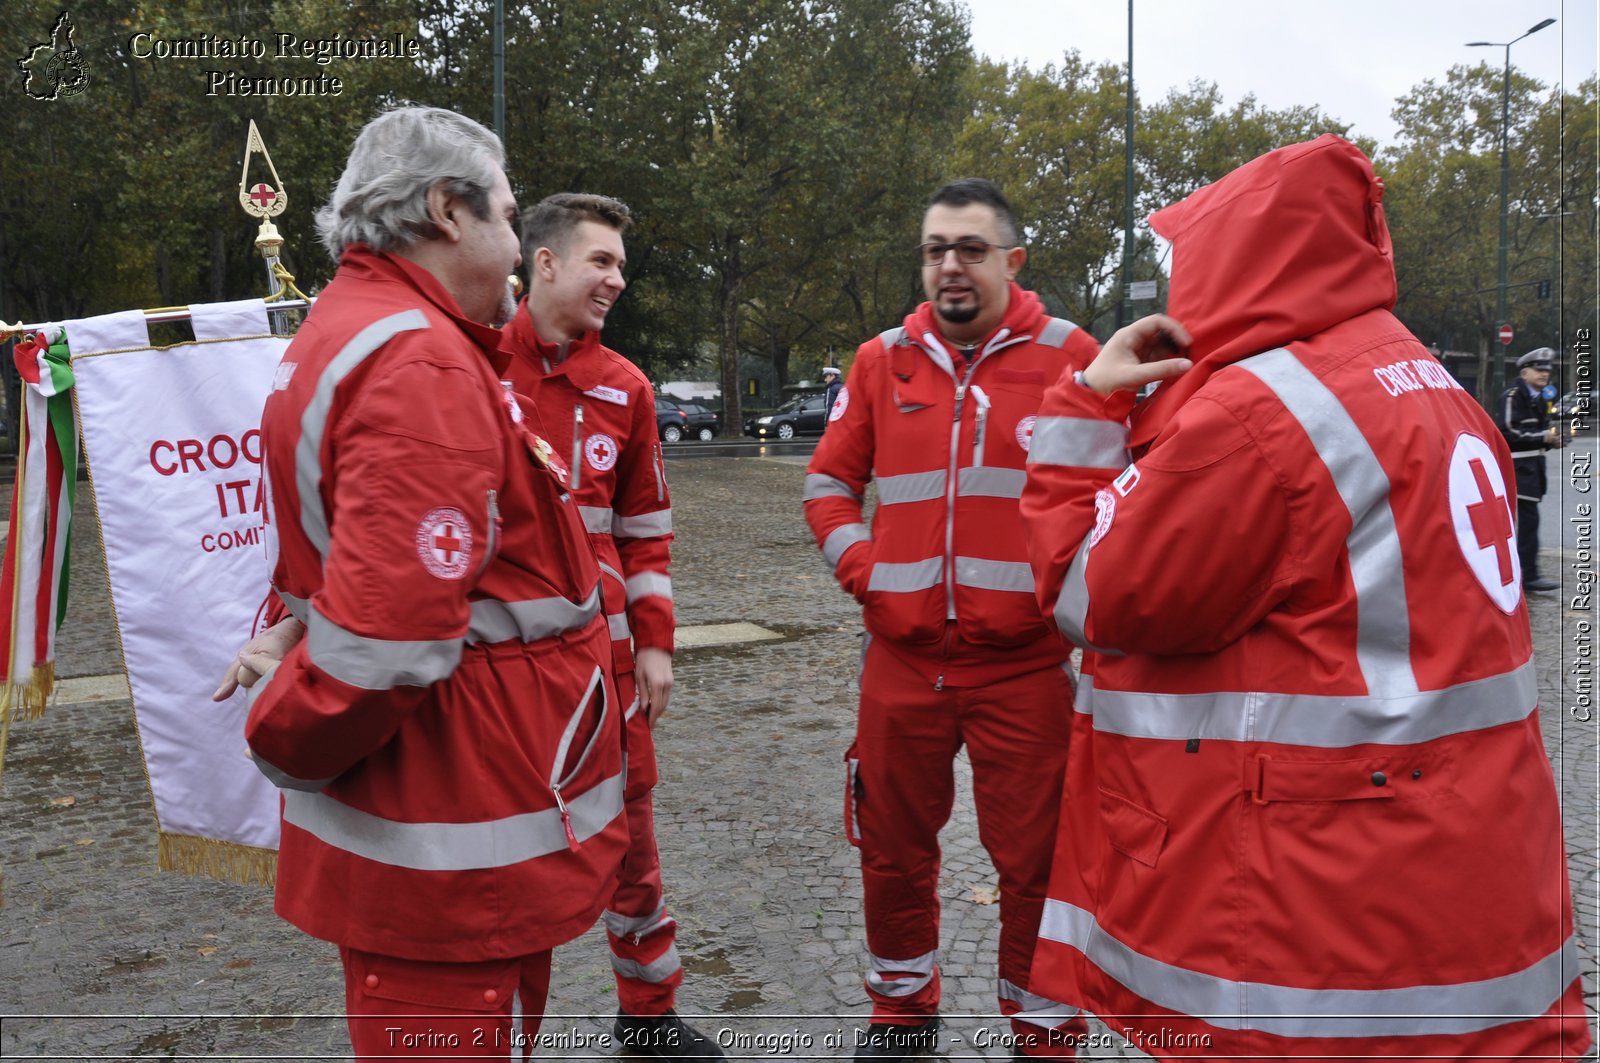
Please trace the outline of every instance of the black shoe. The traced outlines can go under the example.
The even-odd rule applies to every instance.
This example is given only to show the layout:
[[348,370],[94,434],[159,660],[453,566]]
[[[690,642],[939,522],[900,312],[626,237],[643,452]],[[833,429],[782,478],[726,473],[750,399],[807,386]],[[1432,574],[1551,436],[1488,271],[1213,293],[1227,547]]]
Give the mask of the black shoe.
[[939,1016],[934,1016],[919,1024],[872,1023],[864,1031],[858,1031],[855,1058],[873,1058],[889,1060],[908,1060],[931,1053],[938,1046]]
[[1525,579],[1523,583],[1524,589],[1539,592],[1545,592],[1559,590],[1559,584],[1555,581],[1544,577],[1536,576],[1531,579]]
[[725,1054],[715,1042],[682,1020],[674,1010],[670,1009],[661,1016],[643,1017],[629,1015],[619,1010],[613,1029],[613,1035],[623,1055],[668,1059],[701,1060],[725,1059]]

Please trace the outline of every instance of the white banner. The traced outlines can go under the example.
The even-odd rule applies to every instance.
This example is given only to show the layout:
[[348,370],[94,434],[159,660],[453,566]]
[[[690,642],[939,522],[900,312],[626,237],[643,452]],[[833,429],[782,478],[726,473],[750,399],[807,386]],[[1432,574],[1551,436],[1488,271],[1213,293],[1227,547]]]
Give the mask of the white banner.
[[[287,339],[271,335],[262,301],[191,307],[196,342],[159,350],[119,335],[115,346],[84,322],[67,323],[83,438],[103,536],[112,597],[142,746],[162,839],[163,866],[172,866],[169,842],[198,839],[274,850],[278,842],[278,792],[248,760],[242,733],[246,708],[242,692],[222,705],[209,700],[231,656],[258,626],[269,578],[262,538],[259,418]],[[194,855],[192,846],[181,863],[188,869],[218,870],[217,861]]]

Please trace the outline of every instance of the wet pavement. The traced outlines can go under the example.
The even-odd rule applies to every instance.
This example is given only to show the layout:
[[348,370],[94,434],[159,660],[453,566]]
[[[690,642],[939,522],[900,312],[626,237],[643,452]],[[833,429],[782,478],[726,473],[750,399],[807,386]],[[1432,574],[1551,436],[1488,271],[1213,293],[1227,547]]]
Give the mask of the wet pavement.
[[[680,625],[756,623],[782,636],[768,641],[683,648],[678,655],[672,710],[658,730],[661,771],[656,813],[668,902],[680,924],[679,947],[687,972],[679,1009],[726,1044],[730,1059],[823,1059],[848,1057],[853,1028],[869,1011],[861,983],[864,952],[855,859],[841,832],[842,755],[852,733],[859,640],[858,609],[833,583],[799,514],[804,456],[678,459],[670,462],[678,534],[673,579]],[[43,720],[14,724],[0,790],[0,855],[5,905],[0,911],[0,1057],[8,1059],[347,1059],[336,949],[297,932],[273,915],[271,891],[155,870],[155,822],[125,687],[73,682]],[[1570,586],[1532,602],[1546,739],[1564,798],[1579,940],[1592,1007],[1600,906],[1597,728],[1571,686],[1593,672],[1570,671],[1592,647],[1593,612],[1570,608],[1577,554],[1545,556]],[[947,1025],[939,1059],[1007,1059],[994,1002],[995,876],[978,842],[964,770],[955,815],[944,835],[942,951]],[[595,931],[557,951],[549,1013],[535,1055],[553,1059],[615,1056],[608,1036],[615,999],[603,935]],[[80,507],[69,615],[60,637],[60,676],[113,676],[121,667],[92,513]],[[1143,1057],[1100,1028],[1102,1046],[1088,1057]]]

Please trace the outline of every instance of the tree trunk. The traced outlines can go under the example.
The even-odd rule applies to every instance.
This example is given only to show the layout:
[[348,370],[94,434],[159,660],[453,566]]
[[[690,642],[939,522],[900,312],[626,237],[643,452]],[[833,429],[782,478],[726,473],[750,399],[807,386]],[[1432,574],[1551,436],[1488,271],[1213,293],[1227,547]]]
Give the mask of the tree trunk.
[[742,399],[740,387],[740,361],[738,337],[739,306],[742,278],[740,270],[739,236],[730,236],[725,252],[717,296],[719,328],[719,361],[724,431],[737,436],[743,432]]

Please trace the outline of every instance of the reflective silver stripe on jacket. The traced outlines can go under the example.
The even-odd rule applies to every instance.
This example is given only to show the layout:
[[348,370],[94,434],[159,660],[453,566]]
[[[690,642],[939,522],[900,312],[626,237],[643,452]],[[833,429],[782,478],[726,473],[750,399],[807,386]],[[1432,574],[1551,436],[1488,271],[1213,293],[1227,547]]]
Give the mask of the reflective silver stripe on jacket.
[[320,491],[322,479],[321,451],[329,414],[338,385],[369,356],[401,332],[429,329],[430,325],[425,314],[420,309],[410,309],[371,323],[354,336],[327,365],[318,379],[312,396],[301,415],[301,432],[295,453],[296,476],[302,531],[319,555],[326,556],[329,539],[327,515],[324,511]]
[[[921,990],[931,982],[939,951],[935,950],[918,957],[904,960],[885,959],[869,953],[870,966],[866,984],[875,992],[891,998],[911,995]],[[912,977],[890,977],[893,975],[909,975]]]
[[1026,562],[1016,562],[976,558],[958,555],[955,559],[956,584],[988,590],[1016,592],[1032,594],[1034,590],[1034,581],[1030,565]]
[[879,505],[907,504],[944,498],[946,492],[946,469],[935,470],[878,477],[876,481]]
[[[324,794],[284,791],[283,819],[339,850],[391,866],[428,871],[461,871],[507,867],[552,853],[567,851],[568,843],[559,807],[476,823],[410,823],[391,820],[350,807]],[[597,835],[623,812],[623,776],[620,772],[566,802],[574,834],[580,842]]]
[[665,574],[653,572],[644,572],[633,575],[625,581],[626,600],[629,605],[646,596],[658,596],[669,600],[673,598],[671,579]]
[[1467,1034],[1537,1017],[1549,1009],[1580,970],[1575,938],[1569,936],[1560,948],[1519,972],[1479,981],[1370,990],[1310,989],[1229,979],[1175,966],[1144,955],[1102,930],[1091,913],[1067,902],[1047,899],[1039,937],[1077,949],[1092,963],[1140,997],[1164,1009],[1200,1018],[1221,1029],[1259,1031],[1283,1037],[1312,1038],[1386,1037]]
[[631,639],[631,629],[625,614],[607,614],[607,620],[609,636],[613,642],[619,642]]
[[1035,424],[1028,452],[1028,464],[1043,464],[1089,468],[1122,469],[1128,464],[1127,446],[1128,430],[1124,423],[1090,418],[1039,416]]
[[868,590],[895,593],[907,593],[929,589],[943,584],[944,557],[935,557],[908,563],[878,562],[874,564],[869,581]]
[[885,331],[878,336],[879,340],[886,349],[899,345],[905,341],[905,330],[902,325]]
[[370,691],[388,690],[398,686],[427,686],[450,675],[460,661],[464,640],[459,637],[434,640],[388,640],[361,636],[342,627],[312,607],[306,625],[306,649],[309,660],[322,672],[347,685]]
[[857,493],[845,482],[834,477],[821,474],[807,474],[805,478],[803,502],[828,497],[839,497],[852,499],[859,503],[863,500],[863,496]]
[[1084,538],[1063,579],[1062,588],[1053,609],[1053,615],[1060,633],[1074,643],[1084,648],[1109,656],[1121,656],[1120,651],[1091,644],[1084,633],[1089,603],[1089,596],[1086,580],[1086,570],[1093,534],[1092,530]]
[[309,611],[309,600],[291,595],[281,590],[275,591],[293,617],[305,624]]
[[582,603],[576,603],[559,596],[513,602],[479,600],[470,602],[471,615],[466,640],[468,644],[490,644],[515,640],[532,642],[581,629],[599,615],[601,608],[601,594],[598,583]]
[[1076,710],[1093,716],[1095,730],[1129,737],[1176,741],[1195,739],[1272,743],[1315,748],[1341,748],[1362,744],[1411,745],[1524,720],[1536,708],[1537,684],[1532,661],[1506,673],[1445,688],[1386,698],[1372,696],[1251,692],[1215,692],[1187,694],[1137,692],[1096,688],[1093,675],[1081,677]]
[[848,523],[835,528],[824,540],[822,551],[831,568],[835,568],[845,552],[852,546],[860,542],[870,542],[872,538],[871,533],[867,526],[861,523]]
[[1009,1018],[1046,1028],[1054,1028],[1081,1013],[1080,1009],[1037,995],[1006,979],[999,979],[997,996],[1000,1000],[1014,1002],[1020,1010]]
[[1356,655],[1370,692],[1383,698],[1416,693],[1419,689],[1410,660],[1410,626],[1400,545],[1390,499],[1390,483],[1372,448],[1339,399],[1287,349],[1281,348],[1237,362],[1238,367],[1256,376],[1272,390],[1305,431],[1328,470],[1353,522],[1346,543],[1357,605]]
[[592,534],[607,534],[612,531],[613,517],[613,511],[606,507],[584,506],[580,505],[578,509],[586,531]]
[[1041,329],[1035,342],[1041,345],[1061,348],[1067,339],[1078,327],[1073,323],[1065,319],[1050,317],[1043,329]]
[[657,511],[633,515],[614,514],[612,524],[612,534],[619,538],[644,538],[664,536],[672,532],[672,512],[669,508]]
[[1026,476],[1025,470],[993,466],[962,468],[959,473],[957,495],[965,497],[992,497],[1012,499],[1020,499]]

